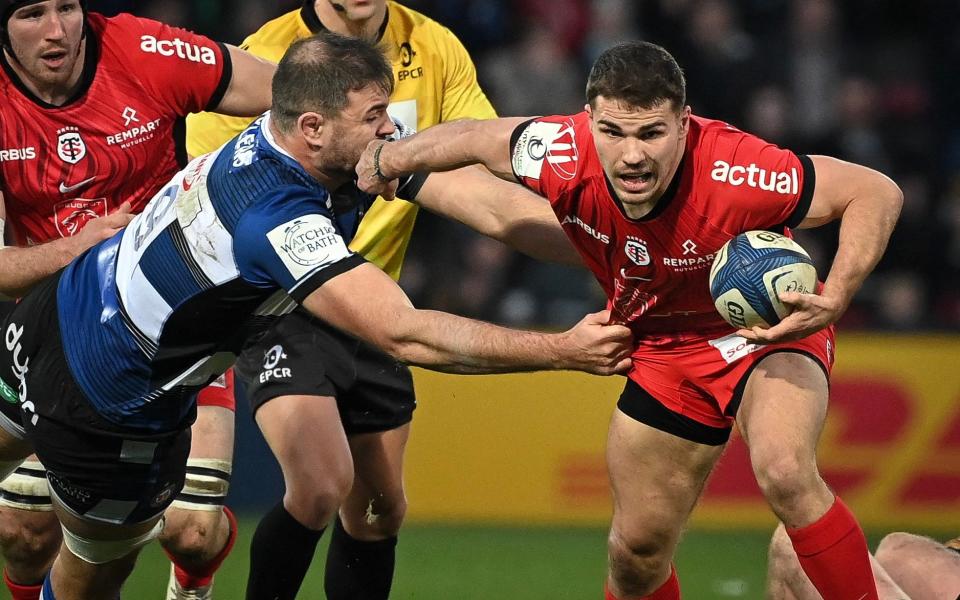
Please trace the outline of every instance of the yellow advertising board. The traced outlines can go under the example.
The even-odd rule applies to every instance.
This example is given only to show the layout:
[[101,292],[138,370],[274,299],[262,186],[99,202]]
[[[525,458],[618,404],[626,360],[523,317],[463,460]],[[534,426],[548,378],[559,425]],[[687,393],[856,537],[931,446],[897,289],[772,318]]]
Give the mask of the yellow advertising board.
[[[609,519],[611,503],[604,459],[607,424],[625,381],[621,377],[603,378],[569,372],[487,376],[452,376],[417,370],[415,376],[419,402],[405,466],[411,519],[435,521],[490,521],[506,523],[561,523],[606,524]],[[819,460],[823,475],[855,511],[865,527],[943,529],[960,524],[960,336],[890,336],[849,334],[841,336],[831,389],[831,408],[820,445]],[[774,522],[755,484],[743,441],[734,436],[692,521],[705,527],[768,527]]]

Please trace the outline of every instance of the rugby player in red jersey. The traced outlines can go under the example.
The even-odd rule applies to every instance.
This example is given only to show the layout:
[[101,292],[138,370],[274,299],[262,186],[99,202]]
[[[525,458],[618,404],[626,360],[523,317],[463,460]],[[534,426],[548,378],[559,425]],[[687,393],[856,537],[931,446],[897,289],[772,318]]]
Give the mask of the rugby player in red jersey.
[[[257,115],[270,105],[270,79],[276,66],[234,48],[165,24],[124,14],[111,18],[86,11],[86,2],[75,0],[5,0],[0,3],[0,174],[1,215],[15,246],[1,250],[0,291],[13,296],[63,266],[89,246],[121,228],[185,162],[186,155],[177,139],[183,118],[190,112],[213,110],[235,115]],[[167,515],[166,528],[161,539],[175,566],[168,597],[209,598],[212,575],[232,546],[237,528],[224,504],[231,469],[233,436],[233,396],[230,378],[201,392],[199,416],[194,432],[187,486]],[[4,482],[0,496],[0,543],[6,560],[4,580],[16,600],[40,597],[40,585],[59,548],[60,536],[41,464],[31,460]]]
[[[634,42],[615,46],[598,57],[589,77],[585,111],[576,115],[458,122],[438,125],[397,143],[371,142],[357,169],[362,190],[388,194],[390,181],[401,174],[481,163],[505,179],[518,181],[547,198],[566,233],[606,292],[613,319],[630,327],[634,335],[633,366],[609,428],[607,459],[614,499],[606,596],[609,600],[633,598],[679,599],[679,584],[672,560],[682,531],[736,419],[748,445],[755,476],[773,511],[785,524],[804,571],[824,598],[877,599],[865,538],[855,518],[818,474],[814,449],[825,418],[834,345],[833,325],[884,251],[902,203],[902,191],[888,178],[867,168],[822,156],[798,156],[721,122],[693,116],[686,104],[685,82],[680,68],[667,50],[653,44]],[[841,220],[838,252],[819,294],[784,294],[781,299],[795,310],[779,324],[768,329],[734,330],[715,310],[708,288],[708,271],[714,255],[726,240],[746,230],[817,226],[836,219]]]

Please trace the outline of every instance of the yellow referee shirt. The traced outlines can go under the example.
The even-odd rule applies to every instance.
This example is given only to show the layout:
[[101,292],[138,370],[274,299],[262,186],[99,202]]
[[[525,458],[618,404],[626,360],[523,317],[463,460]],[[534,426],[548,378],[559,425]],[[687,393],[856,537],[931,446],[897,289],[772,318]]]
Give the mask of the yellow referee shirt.
[[[495,111],[477,83],[475,68],[466,50],[450,30],[417,12],[388,0],[386,25],[380,42],[394,69],[395,85],[389,109],[390,114],[409,124],[415,123],[419,131],[438,123],[465,118],[484,119],[497,117]],[[387,202],[379,198],[364,217],[350,247],[397,280],[413,228],[417,207],[405,201]],[[292,42],[324,29],[314,10],[314,0],[305,0],[303,8],[286,14],[267,23],[243,42],[242,48],[260,57],[278,62]],[[213,151],[245,128],[250,120],[201,112],[187,117],[187,149],[191,157]]]

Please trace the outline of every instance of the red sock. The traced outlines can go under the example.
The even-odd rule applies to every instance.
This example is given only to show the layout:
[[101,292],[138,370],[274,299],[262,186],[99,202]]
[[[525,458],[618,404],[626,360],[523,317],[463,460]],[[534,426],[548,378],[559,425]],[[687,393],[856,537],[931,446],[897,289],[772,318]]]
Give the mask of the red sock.
[[605,600],[680,600],[681,596],[679,583],[675,567],[671,564],[671,572],[667,581],[655,591],[651,594],[643,597],[627,598],[620,598],[616,596],[610,591],[609,587],[605,583]]
[[4,583],[10,592],[12,600],[39,600],[42,588],[42,584],[30,585],[23,585],[13,582],[9,577],[5,569],[3,570],[3,579]]
[[840,498],[836,497],[834,504],[821,518],[806,527],[798,528],[786,528],[802,568],[815,587],[824,598],[843,600],[878,600],[878,594],[870,562],[867,544],[863,533],[854,516]]
[[224,505],[223,512],[227,518],[230,529],[226,544],[217,556],[201,567],[184,567],[178,564],[176,558],[168,552],[167,555],[174,564],[175,577],[183,589],[196,589],[209,585],[212,581],[215,573],[229,554],[235,543],[237,536],[238,526],[236,518],[230,509]]

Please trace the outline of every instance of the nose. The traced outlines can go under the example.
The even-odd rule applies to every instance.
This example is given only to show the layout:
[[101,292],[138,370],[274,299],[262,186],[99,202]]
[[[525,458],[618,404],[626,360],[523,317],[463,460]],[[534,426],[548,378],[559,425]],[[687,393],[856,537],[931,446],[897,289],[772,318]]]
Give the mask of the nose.
[[639,140],[628,136],[625,140],[624,149],[622,156],[623,162],[629,165],[638,165],[644,162],[647,155],[645,145]]
[[66,36],[66,28],[63,21],[63,17],[55,11],[53,11],[46,16],[45,31],[45,39],[50,40],[63,40]]
[[386,137],[391,135],[395,132],[397,128],[393,120],[388,116],[387,116],[378,131],[378,137]]

